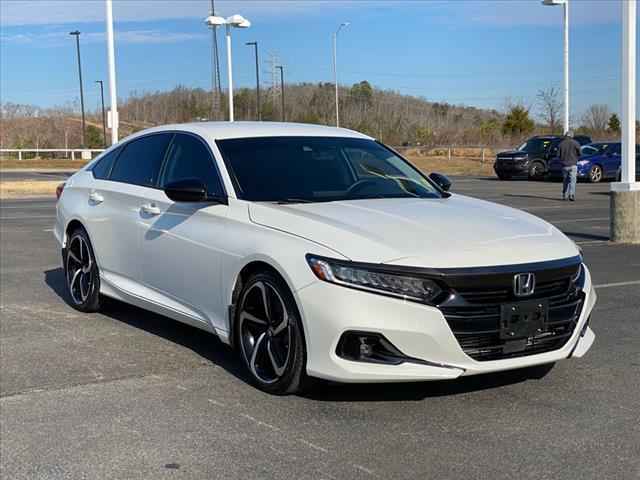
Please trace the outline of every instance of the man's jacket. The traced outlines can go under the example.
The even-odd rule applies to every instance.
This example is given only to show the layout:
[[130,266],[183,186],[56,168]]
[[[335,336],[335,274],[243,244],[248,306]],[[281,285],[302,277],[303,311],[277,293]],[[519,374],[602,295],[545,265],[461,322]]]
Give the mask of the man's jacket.
[[571,137],[566,136],[560,143],[558,146],[560,160],[563,166],[568,167],[576,165],[579,159],[581,153],[580,148],[580,144]]

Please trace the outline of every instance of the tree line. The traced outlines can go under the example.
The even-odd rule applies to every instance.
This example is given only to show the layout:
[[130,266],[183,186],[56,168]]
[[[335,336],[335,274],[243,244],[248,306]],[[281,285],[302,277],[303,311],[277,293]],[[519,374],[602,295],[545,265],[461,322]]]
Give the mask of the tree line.
[[[483,109],[438,102],[373,87],[367,80],[348,86],[339,86],[341,126],[360,131],[391,145],[416,145],[431,147],[448,145],[506,147],[513,146],[532,134],[562,134],[560,115],[562,106],[555,88],[540,91],[534,105],[526,105],[522,102],[507,102],[503,111]],[[155,125],[210,120],[223,120],[227,118],[227,99],[224,93],[219,94],[215,102],[212,93],[203,89],[179,86],[169,91],[132,92],[119,106],[122,136]],[[0,146],[7,148],[76,148],[81,146],[81,124],[76,104],[44,109],[33,106],[5,103],[0,106]],[[310,83],[286,84],[284,90],[284,113],[282,109],[282,90],[278,88],[263,89],[261,93],[260,116],[264,121],[287,121],[331,125],[335,124],[335,93],[333,83]],[[576,133],[588,133],[595,139],[614,139],[619,137],[620,121],[605,105],[591,105],[581,118]],[[241,88],[234,93],[235,120],[255,120],[259,116],[255,89]],[[86,147],[98,148],[104,145],[101,111],[87,112]]]

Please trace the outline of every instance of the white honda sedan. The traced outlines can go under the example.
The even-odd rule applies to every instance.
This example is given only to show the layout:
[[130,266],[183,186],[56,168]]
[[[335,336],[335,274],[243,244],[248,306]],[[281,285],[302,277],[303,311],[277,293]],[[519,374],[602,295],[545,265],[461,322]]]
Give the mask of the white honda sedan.
[[578,247],[555,227],[529,213],[448,192],[451,183],[441,174],[427,177],[386,146],[365,135],[349,130],[310,125],[236,122],[174,125],[146,130],[123,140],[71,177],[59,193],[55,235],[60,244],[70,301],[81,312],[97,312],[107,296],[153,311],[210,332],[237,350],[257,387],[280,394],[300,391],[310,377],[346,382],[386,382],[436,380],[528,367],[544,373],[557,360],[583,356],[595,339],[588,322],[597,297]]

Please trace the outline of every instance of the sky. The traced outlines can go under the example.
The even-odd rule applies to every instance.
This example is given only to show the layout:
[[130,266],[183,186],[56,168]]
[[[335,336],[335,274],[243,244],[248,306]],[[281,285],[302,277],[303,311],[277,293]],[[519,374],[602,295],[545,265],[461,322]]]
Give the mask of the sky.
[[[286,82],[333,82],[331,35],[343,21],[351,24],[339,34],[338,51],[339,83],[349,85],[365,79],[375,86],[438,101],[503,110],[508,100],[522,101],[537,113],[536,94],[541,89],[562,87],[562,7],[544,7],[539,0],[216,0],[216,12],[224,16],[240,13],[253,23],[250,29],[232,31],[235,86],[255,87],[254,51],[244,43],[258,40],[261,54],[260,73],[264,88],[271,83],[270,54],[276,55],[285,69]],[[100,95],[95,80],[107,80],[107,56],[105,38],[105,9],[103,0],[0,0],[0,101],[32,104],[47,107],[79,101],[75,40],[67,33],[80,29],[82,63],[87,109],[97,109]],[[211,36],[203,21],[210,9],[210,0],[114,0],[118,94],[121,99],[134,92],[165,90],[180,85],[211,88]],[[607,104],[612,111],[620,111],[621,0],[571,0],[571,47],[572,117],[579,118],[590,104]],[[222,36],[220,40],[222,80],[226,89],[226,60]]]

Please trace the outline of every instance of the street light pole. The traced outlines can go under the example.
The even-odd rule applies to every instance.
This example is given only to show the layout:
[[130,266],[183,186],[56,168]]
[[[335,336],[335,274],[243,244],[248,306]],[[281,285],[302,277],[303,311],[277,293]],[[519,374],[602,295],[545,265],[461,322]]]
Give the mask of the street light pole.
[[80,50],[79,37],[81,32],[77,30],[69,33],[71,35],[76,37],[77,61],[79,77],[80,89],[81,111],[82,121],[82,147],[86,147],[86,123],[85,119],[84,98],[83,87],[82,74],[81,61]]
[[570,90],[569,57],[569,0],[543,0],[542,4],[546,6],[563,6],[563,61],[564,83],[563,87],[564,101],[563,130],[566,135],[570,130]]
[[253,46],[255,51],[255,56],[256,78],[256,97],[257,105],[256,109],[257,115],[257,119],[261,122],[261,114],[260,91],[259,69],[258,48],[258,41],[248,42],[245,44],[248,46]]
[[106,117],[104,99],[104,93],[103,82],[102,80],[98,80],[94,83],[98,83],[100,86],[101,99],[102,115],[103,130],[104,146],[106,147],[107,143],[106,122]]
[[611,226],[610,239],[615,242],[640,244],[640,182],[636,182],[636,122],[636,55],[637,45],[636,18],[637,4],[636,0],[622,0],[622,85],[621,98],[622,142],[621,182],[611,184]]
[[226,26],[226,37],[227,59],[228,81],[228,92],[229,114],[229,121],[232,122],[234,121],[234,110],[233,87],[232,55],[231,36],[231,28],[228,23]]
[[225,25],[226,29],[227,64],[228,82],[229,110],[229,121],[234,122],[233,82],[232,61],[231,38],[231,28],[248,28],[252,25],[248,20],[241,16],[236,14],[226,19],[214,15],[210,16],[205,19],[206,24],[213,27]]
[[282,112],[281,116],[282,122],[286,122],[285,109],[285,94],[284,73],[284,67],[282,66],[276,66],[276,68],[280,70],[281,84],[281,106]]
[[111,140],[112,146],[118,142],[118,132],[119,122],[117,106],[117,90],[116,81],[115,58],[114,32],[113,27],[113,21],[112,0],[106,0],[105,4],[106,8],[107,49],[109,78],[111,125]]
[[339,89],[338,85],[337,62],[337,39],[341,29],[350,25],[350,22],[343,22],[339,27],[333,35],[333,67],[334,73],[335,95],[336,123],[336,127],[340,127],[339,114]]

